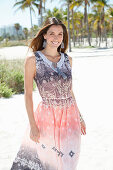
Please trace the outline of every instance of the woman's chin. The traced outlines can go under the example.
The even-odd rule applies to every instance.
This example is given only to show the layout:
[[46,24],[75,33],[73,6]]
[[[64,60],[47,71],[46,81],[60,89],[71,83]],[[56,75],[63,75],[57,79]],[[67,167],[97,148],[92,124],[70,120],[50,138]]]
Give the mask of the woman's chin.
[[55,49],[59,47],[58,45],[51,45],[51,48],[55,48]]
[[51,48],[57,49],[60,45],[61,44],[49,44],[47,45]]

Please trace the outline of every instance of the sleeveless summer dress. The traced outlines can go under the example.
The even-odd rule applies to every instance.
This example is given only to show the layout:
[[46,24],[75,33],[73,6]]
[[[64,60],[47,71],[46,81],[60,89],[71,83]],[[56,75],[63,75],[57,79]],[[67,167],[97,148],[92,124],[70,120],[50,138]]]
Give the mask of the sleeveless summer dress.
[[81,136],[80,119],[79,114],[79,110],[76,103],[76,100],[72,98],[71,92],[72,84],[72,73],[70,64],[68,56],[66,53],[60,53],[61,57],[57,64],[55,68],[54,63],[47,59],[45,55],[40,51],[35,51],[36,61],[36,75],[34,79],[37,85],[40,94],[43,100],[39,103],[34,115],[36,123],[40,131],[40,140],[39,138],[40,143],[36,143],[32,140],[31,140],[29,135],[30,133],[30,127],[29,123],[24,136],[22,143],[15,159],[11,168],[11,170],[76,170],[77,165],[80,152]]

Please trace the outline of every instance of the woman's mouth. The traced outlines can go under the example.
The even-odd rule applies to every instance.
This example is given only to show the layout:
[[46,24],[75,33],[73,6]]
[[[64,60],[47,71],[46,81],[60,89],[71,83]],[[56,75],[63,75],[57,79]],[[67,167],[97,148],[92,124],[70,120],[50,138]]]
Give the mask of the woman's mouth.
[[55,42],[53,41],[51,42],[55,45],[59,44],[59,42]]

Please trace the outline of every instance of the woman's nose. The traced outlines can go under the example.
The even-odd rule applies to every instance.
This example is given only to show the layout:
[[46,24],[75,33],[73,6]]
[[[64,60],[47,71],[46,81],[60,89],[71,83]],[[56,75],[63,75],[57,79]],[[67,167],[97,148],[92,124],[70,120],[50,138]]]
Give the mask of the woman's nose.
[[58,39],[58,35],[54,35],[54,39],[57,40]]

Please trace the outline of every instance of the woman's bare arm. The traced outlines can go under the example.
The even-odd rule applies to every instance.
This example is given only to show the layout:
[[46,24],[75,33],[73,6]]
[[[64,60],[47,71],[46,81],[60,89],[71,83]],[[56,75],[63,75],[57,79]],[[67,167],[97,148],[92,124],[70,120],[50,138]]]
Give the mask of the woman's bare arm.
[[35,142],[39,142],[40,134],[40,132],[36,124],[34,116],[33,105],[32,93],[33,89],[33,80],[36,73],[36,69],[35,56],[33,55],[34,56],[27,57],[25,63],[24,77],[24,81],[25,97],[25,103],[28,116],[30,125],[30,138]]
[[25,103],[28,116],[30,125],[31,127],[35,125],[35,120],[33,114],[33,102],[32,97],[33,85],[33,81],[35,74],[36,70],[35,65],[35,56],[29,56],[31,57],[27,57],[25,61],[24,78],[24,88],[25,92],[24,90],[25,96]]

